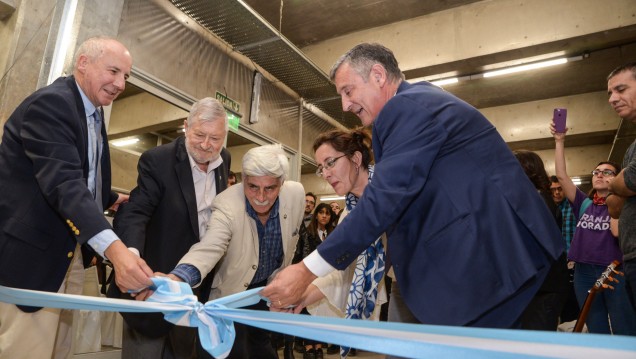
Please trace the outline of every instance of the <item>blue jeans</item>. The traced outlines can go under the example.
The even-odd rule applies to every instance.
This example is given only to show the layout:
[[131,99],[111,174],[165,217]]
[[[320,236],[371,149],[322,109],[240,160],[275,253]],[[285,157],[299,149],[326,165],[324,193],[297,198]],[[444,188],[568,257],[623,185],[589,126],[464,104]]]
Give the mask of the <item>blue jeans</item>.
[[[615,276],[619,281],[618,283],[614,282],[608,283],[614,287],[614,291],[609,288],[597,293],[590,309],[586,322],[589,332],[599,334],[636,335],[636,314],[629,301],[625,285],[625,278],[621,276]],[[607,267],[603,266],[581,263],[576,263],[574,275],[574,286],[576,295],[580,308],[582,308],[589,291],[593,286],[595,282]],[[617,270],[622,271],[622,266],[618,266]]]

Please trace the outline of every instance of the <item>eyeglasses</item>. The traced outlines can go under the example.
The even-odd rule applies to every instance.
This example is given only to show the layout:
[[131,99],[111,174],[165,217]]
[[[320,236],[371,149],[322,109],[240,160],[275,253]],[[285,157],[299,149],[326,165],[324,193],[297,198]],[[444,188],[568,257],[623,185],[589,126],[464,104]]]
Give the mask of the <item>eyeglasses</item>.
[[326,160],[323,167],[323,165],[319,165],[315,173],[318,177],[322,177],[323,175],[323,170],[326,169],[331,170],[335,165],[337,160],[345,156],[344,154],[340,156]]
[[558,192],[562,192],[563,191],[562,187],[555,187],[550,189],[552,193]]
[[593,176],[597,176],[600,174],[601,174],[606,177],[609,176],[614,176],[617,174],[612,170],[607,169],[603,170],[595,170],[591,172]]

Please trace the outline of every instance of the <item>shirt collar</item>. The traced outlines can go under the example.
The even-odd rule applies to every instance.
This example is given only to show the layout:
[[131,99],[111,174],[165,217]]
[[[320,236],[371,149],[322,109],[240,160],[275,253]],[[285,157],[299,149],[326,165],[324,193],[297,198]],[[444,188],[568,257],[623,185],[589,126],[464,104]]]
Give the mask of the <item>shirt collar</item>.
[[96,110],[96,109],[95,105],[91,102],[85,94],[82,89],[76,81],[76,84],[78,89],[81,96],[85,111],[85,114],[87,118],[93,115],[93,114]]
[[[220,166],[223,162],[223,158],[219,155],[217,159],[208,163],[207,172],[208,173],[212,172],[213,171]],[[201,172],[198,166],[198,165],[189,153],[188,154],[187,153],[188,157],[192,170],[193,169],[197,170]]]

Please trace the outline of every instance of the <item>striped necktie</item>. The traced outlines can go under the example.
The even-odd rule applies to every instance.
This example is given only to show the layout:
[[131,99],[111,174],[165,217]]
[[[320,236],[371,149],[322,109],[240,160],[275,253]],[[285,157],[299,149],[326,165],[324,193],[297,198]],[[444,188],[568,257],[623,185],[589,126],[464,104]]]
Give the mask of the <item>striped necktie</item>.
[[94,151],[95,181],[95,186],[94,197],[97,204],[101,211],[103,210],[102,195],[102,184],[101,161],[102,146],[101,125],[101,115],[100,110],[98,107],[93,114],[94,123],[93,128],[93,139],[92,143],[94,147]]

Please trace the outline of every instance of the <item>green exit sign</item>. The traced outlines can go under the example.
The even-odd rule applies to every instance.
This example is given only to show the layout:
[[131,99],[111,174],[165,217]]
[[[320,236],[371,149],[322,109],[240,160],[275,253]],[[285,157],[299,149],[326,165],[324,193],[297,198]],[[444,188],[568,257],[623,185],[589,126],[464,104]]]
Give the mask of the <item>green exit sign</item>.
[[231,112],[227,111],[227,114],[229,129],[233,130],[236,132],[238,132],[239,128],[240,117]]
[[236,101],[232,99],[217,91],[215,96],[218,101],[220,101],[227,110],[228,124],[230,129],[238,132],[241,115],[240,114],[240,104]]
[[226,109],[240,116],[240,104],[236,101],[232,99],[217,91],[216,94],[216,99],[222,103]]

